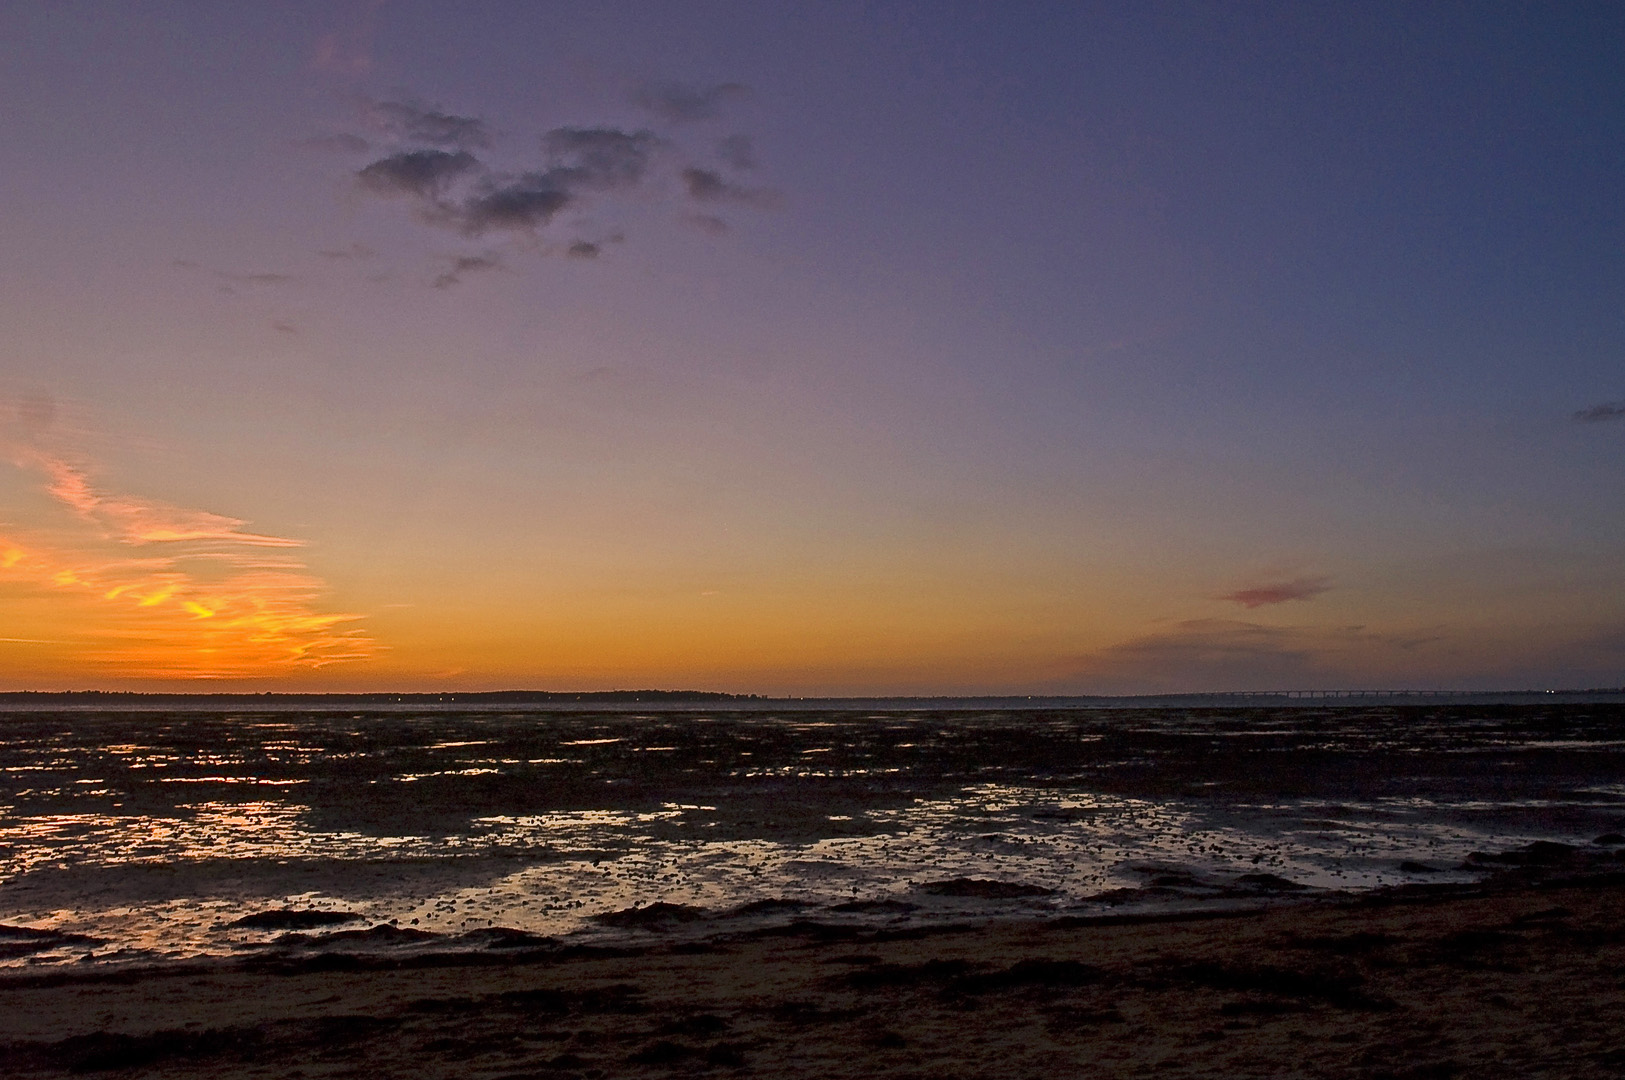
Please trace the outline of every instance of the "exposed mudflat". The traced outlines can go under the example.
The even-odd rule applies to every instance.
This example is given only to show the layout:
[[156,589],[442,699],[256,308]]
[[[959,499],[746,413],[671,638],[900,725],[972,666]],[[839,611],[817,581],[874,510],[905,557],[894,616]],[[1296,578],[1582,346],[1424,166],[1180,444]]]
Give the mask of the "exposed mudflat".
[[0,925],[0,967],[122,966],[280,950],[289,934],[394,927],[387,949],[461,948],[464,934],[502,930],[604,947],[630,945],[648,923],[699,938],[808,920],[870,930],[914,929],[995,918],[1044,918],[1267,905],[1296,896],[1424,883],[1470,883],[1496,867],[1469,856],[1625,833],[1625,705],[1391,706],[1204,709],[860,710],[617,712],[463,708],[345,711],[3,712],[0,724]]

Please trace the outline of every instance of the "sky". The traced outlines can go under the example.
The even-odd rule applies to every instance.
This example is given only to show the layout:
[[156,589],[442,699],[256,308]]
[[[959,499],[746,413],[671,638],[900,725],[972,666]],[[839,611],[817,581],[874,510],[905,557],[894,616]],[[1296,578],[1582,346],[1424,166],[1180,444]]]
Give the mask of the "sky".
[[1602,687],[1625,683],[1625,7],[1607,4],[433,2],[334,0],[254,5],[65,2],[0,10],[0,689],[399,691],[677,687],[779,695],[1143,693],[1246,689]]

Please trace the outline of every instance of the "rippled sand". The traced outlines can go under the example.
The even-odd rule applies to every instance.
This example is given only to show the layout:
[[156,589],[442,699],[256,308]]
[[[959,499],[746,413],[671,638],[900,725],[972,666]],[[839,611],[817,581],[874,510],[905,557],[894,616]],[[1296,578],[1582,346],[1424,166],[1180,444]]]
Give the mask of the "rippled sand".
[[129,971],[14,973],[0,978],[0,1071],[20,1077],[108,1072],[164,1077],[640,1077],[693,1073],[787,1077],[1307,1076],[1312,1077],[1615,1077],[1625,1068],[1625,886],[1600,855],[1582,876],[1525,877],[1518,866],[1485,886],[1384,891],[1356,901],[1302,902],[1251,912],[1109,919],[996,920],[909,930],[876,930],[804,920],[771,932],[714,933],[704,940],[672,936],[679,914],[645,920],[642,943],[609,950],[493,938],[456,955],[395,956],[358,948],[360,937],[331,938],[315,953],[290,949],[251,961],[212,960]]

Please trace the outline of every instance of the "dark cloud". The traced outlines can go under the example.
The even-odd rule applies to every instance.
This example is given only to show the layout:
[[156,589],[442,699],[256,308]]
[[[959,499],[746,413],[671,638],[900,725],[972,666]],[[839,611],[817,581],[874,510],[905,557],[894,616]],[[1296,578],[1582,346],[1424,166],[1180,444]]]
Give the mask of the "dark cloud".
[[774,197],[771,192],[759,189],[746,188],[729,182],[719,173],[713,170],[690,166],[682,170],[681,176],[689,197],[698,202],[713,203],[732,203],[756,206],[770,205]]
[[567,256],[574,258],[596,258],[601,252],[601,246],[590,241],[579,240],[570,244],[566,251]]
[[490,135],[483,122],[476,118],[456,115],[415,102],[376,101],[368,99],[363,102],[363,115],[373,127],[406,142],[464,149],[490,146]]
[[1322,577],[1310,578],[1299,578],[1262,584],[1223,595],[1219,599],[1236,603],[1249,609],[1292,601],[1308,600],[1331,589],[1329,579]]
[[296,334],[298,331],[296,326],[286,321],[274,321],[271,325],[273,329],[280,333],[287,334]]
[[552,170],[528,173],[506,181],[487,181],[483,190],[467,198],[448,219],[467,234],[478,235],[492,229],[520,231],[532,231],[547,224],[554,216],[572,202],[573,196]]
[[720,160],[736,169],[747,170],[754,168],[756,164],[754,145],[750,136],[736,134],[725,137],[718,142],[717,153]]
[[1576,421],[1586,423],[1598,423],[1625,419],[1625,401],[1600,404],[1574,413],[1572,418]]
[[635,185],[641,181],[649,168],[651,157],[662,141],[649,131],[626,132],[607,128],[557,128],[543,136],[542,145],[554,163],[549,172],[564,186],[604,190]]
[[356,175],[363,189],[380,196],[407,196],[436,203],[450,184],[458,178],[480,167],[478,160],[466,151],[449,152],[436,149],[426,149],[399,152],[378,160],[362,168]]
[[328,153],[361,153],[370,149],[370,143],[363,137],[348,133],[340,133],[324,136],[311,137],[301,141],[299,145],[304,148]]
[[459,284],[466,274],[484,272],[503,269],[504,265],[498,257],[488,254],[456,256],[452,258],[450,268],[436,277],[433,282],[433,287],[443,289]]
[[634,94],[635,103],[664,120],[674,123],[702,120],[715,116],[724,103],[747,96],[748,91],[743,85],[730,82],[707,87],[673,82],[647,83]]
[[[493,233],[536,233],[553,223],[561,213],[589,207],[597,198],[611,193],[647,187],[657,195],[668,192],[674,170],[690,200],[702,203],[765,206],[772,202],[772,192],[737,185],[715,170],[684,165],[671,143],[653,130],[579,126],[556,127],[540,137],[541,162],[525,171],[498,171],[473,155],[467,147],[489,145],[490,135],[477,118],[457,116],[410,102],[367,102],[369,122],[400,140],[426,144],[397,150],[369,163],[354,174],[359,190],[376,197],[404,199],[413,204],[419,222],[477,237]],[[744,90],[735,83],[706,88],[666,85],[646,91],[650,107],[667,118],[696,119]],[[719,143],[719,152],[734,168],[747,168],[755,162],[750,138],[737,134]],[[566,254],[585,257],[602,253],[600,242],[580,241],[566,248]],[[716,234],[727,229],[722,220],[707,214],[693,218],[698,226]],[[328,258],[361,258],[354,250],[322,252]],[[447,286],[458,281],[460,272],[454,269],[441,277]]]

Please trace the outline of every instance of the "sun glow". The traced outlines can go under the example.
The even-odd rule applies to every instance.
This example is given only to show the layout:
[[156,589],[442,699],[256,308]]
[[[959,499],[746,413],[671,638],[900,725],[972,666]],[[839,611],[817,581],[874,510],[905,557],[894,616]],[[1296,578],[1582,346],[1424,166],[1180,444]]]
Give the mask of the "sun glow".
[[35,534],[0,536],[0,590],[14,598],[41,602],[55,643],[67,648],[60,658],[77,669],[130,678],[239,678],[280,675],[373,657],[380,649],[370,635],[353,625],[361,615],[323,611],[318,604],[326,586],[296,556],[268,550],[303,547],[300,540],[244,531],[240,519],[97,490],[85,469],[35,447],[14,448],[15,464],[44,476],[43,490],[70,515]]

